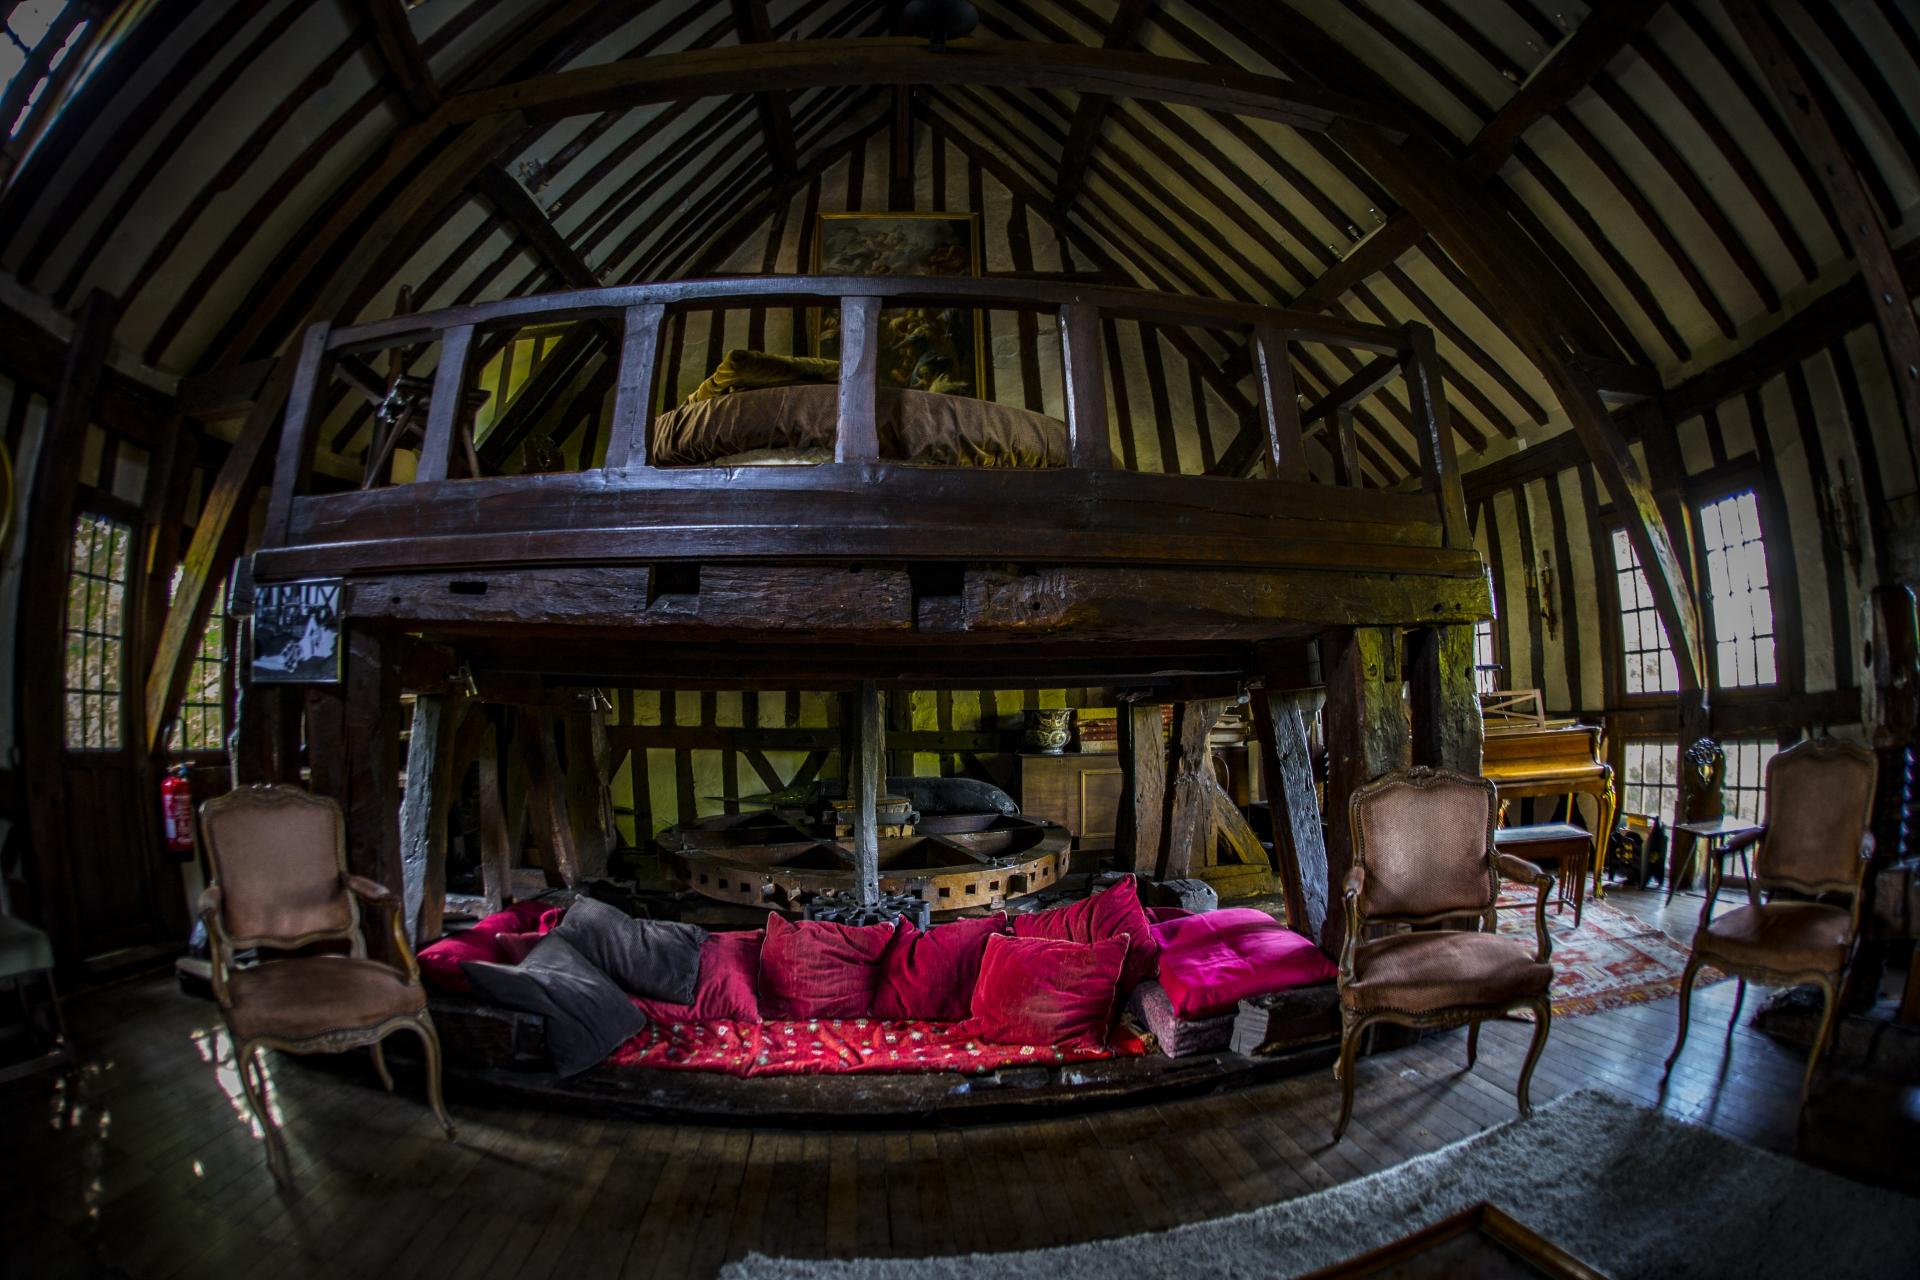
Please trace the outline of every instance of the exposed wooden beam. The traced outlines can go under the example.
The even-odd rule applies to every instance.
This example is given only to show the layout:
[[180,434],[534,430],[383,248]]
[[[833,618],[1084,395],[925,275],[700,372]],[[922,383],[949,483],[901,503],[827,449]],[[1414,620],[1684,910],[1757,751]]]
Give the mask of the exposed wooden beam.
[[1865,286],[1877,332],[1895,384],[1910,445],[1920,450],[1920,327],[1913,314],[1912,298],[1876,207],[1861,178],[1859,168],[1874,163],[1870,156],[1850,156],[1806,71],[1791,50],[1791,37],[1780,31],[1778,15],[1769,14],[1750,0],[1726,0],[1726,10],[1779,102],[1787,120],[1834,207],[1841,230],[1860,269],[1859,282]]
[[480,168],[473,176],[472,186],[504,220],[512,226],[532,245],[538,256],[572,288],[593,288],[602,283],[589,262],[575,249],[522,184],[501,166],[493,164]]
[[955,41],[942,53],[915,38],[847,38],[722,47],[607,63],[534,77],[450,98],[446,105],[449,120],[458,124],[516,110],[542,120],[658,102],[736,93],[748,85],[758,92],[832,86],[963,84],[1063,90],[1148,98],[1279,122],[1299,129],[1323,131],[1339,120],[1361,121],[1398,139],[1408,128],[1399,114],[1360,97],[1291,80],[1147,54],[1042,43]]
[[440,105],[442,98],[440,89],[422,49],[410,26],[406,11],[399,0],[356,0],[358,8],[364,13],[374,30],[376,43],[382,63],[416,117],[429,117]]
[[[1074,112],[1055,184],[1054,207],[1061,215],[1069,212],[1085,178],[1086,170],[1100,131],[1112,106],[1111,96],[1083,91]],[[1122,0],[1103,41],[1103,47],[1110,50],[1128,49],[1135,43],[1139,30],[1156,0]]]
[[[774,174],[777,179],[790,178],[798,169],[798,154],[788,94],[779,90],[756,93],[756,107],[760,115]],[[771,43],[773,36],[765,0],[731,0],[741,45]]]

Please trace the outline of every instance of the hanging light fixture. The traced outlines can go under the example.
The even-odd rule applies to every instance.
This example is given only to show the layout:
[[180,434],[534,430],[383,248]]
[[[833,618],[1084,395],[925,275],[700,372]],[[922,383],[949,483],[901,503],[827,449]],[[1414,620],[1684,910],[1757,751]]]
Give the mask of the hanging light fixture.
[[908,34],[927,37],[931,50],[945,51],[948,40],[967,36],[974,31],[978,23],[978,12],[974,5],[966,0],[908,0],[901,13],[901,28]]

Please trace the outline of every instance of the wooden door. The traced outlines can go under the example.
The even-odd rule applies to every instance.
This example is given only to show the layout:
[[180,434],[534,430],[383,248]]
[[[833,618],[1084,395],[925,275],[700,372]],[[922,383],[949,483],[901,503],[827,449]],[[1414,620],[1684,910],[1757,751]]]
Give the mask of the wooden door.
[[139,698],[135,611],[143,539],[137,513],[129,509],[85,511],[76,519],[64,622],[64,685],[61,769],[64,857],[77,951],[88,960],[157,943],[180,941],[184,917],[178,873],[162,856],[157,829],[157,801],[143,793],[145,774],[135,743]]

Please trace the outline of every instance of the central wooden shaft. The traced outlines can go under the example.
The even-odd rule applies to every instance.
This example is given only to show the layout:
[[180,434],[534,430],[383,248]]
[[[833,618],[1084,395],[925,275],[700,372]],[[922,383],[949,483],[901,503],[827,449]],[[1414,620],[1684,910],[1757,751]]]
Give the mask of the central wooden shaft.
[[884,786],[885,762],[885,729],[882,698],[875,682],[868,680],[859,683],[859,754],[856,779],[858,805],[855,826],[855,854],[856,890],[862,907],[876,907],[879,901],[878,832],[878,801]]

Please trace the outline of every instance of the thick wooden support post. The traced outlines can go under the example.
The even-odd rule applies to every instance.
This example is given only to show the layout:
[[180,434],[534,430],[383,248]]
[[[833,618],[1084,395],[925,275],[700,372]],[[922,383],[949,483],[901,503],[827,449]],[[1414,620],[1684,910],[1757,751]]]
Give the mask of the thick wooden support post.
[[842,297],[840,313],[840,339],[839,416],[835,450],[835,462],[871,462],[879,457],[877,429],[878,356],[880,299],[871,297]]
[[62,754],[65,746],[65,618],[77,506],[87,428],[97,407],[118,306],[110,296],[96,290],[87,297],[57,385],[26,489],[25,552],[21,564],[17,669],[3,676],[14,681],[19,730],[23,746],[35,889],[40,897],[40,915],[64,961],[77,941],[77,909],[68,889],[74,877],[68,850]]
[[648,434],[652,413],[659,340],[666,308],[661,304],[647,304],[626,308],[624,334],[621,347],[612,418],[604,464],[608,469],[652,464]]
[[1858,265],[1912,446],[1920,450],[1920,328],[1885,226],[1859,175],[1859,168],[1876,163],[1872,156],[1850,156],[1814,94],[1799,63],[1766,7],[1749,0],[1726,0],[1727,13],[1758,64],[1833,207],[1838,224]]
[[1071,467],[1086,469],[1106,469],[1112,466],[1108,421],[1107,394],[1098,309],[1085,304],[1068,304],[1060,309],[1059,316]]
[[[234,728],[228,744],[233,786],[268,785],[299,780],[298,756],[301,736],[296,691],[283,686],[254,684],[245,677],[246,662],[237,663]],[[238,651],[243,654],[251,651],[243,633]],[[235,619],[250,627],[252,621]]]
[[1345,938],[1344,885],[1354,860],[1349,804],[1353,792],[1373,779],[1409,763],[1409,733],[1402,702],[1397,633],[1394,628],[1364,627],[1324,635],[1322,659],[1328,685],[1324,721],[1329,757],[1326,803],[1327,822],[1326,861],[1328,908],[1318,941],[1329,955],[1338,955]]
[[572,887],[580,880],[580,869],[569,816],[563,776],[554,737],[550,711],[543,707],[522,707],[519,722],[521,754],[527,773],[527,818],[542,856],[549,885]]
[[1308,477],[1298,396],[1288,350],[1288,333],[1268,327],[1257,327],[1252,338],[1254,369],[1259,389],[1259,408],[1267,446],[1265,470],[1269,477],[1305,483]]
[[1478,775],[1481,769],[1484,727],[1480,709],[1475,671],[1474,627],[1464,624],[1426,626],[1410,630],[1406,635],[1407,665],[1410,688],[1413,763]]
[[882,696],[874,681],[861,681],[858,694],[859,758],[853,784],[858,805],[855,827],[855,877],[856,891],[862,906],[877,906],[879,899],[878,828],[877,809],[885,778],[885,722]]
[[404,916],[411,941],[417,946],[437,939],[441,935],[446,893],[447,817],[450,810],[455,740],[466,700],[463,692],[419,694],[415,700],[406,761],[406,781],[400,807],[400,829]]
[[440,359],[436,371],[416,474],[417,481],[425,482],[445,480],[449,473],[455,434],[464,406],[468,362],[474,330],[473,325],[461,325],[442,333]]
[[1118,744],[1122,765],[1122,792],[1117,819],[1115,851],[1117,865],[1123,870],[1143,872],[1157,867],[1164,813],[1167,756],[1161,704],[1135,702],[1119,707]]
[[[483,708],[475,714],[485,714],[491,722],[477,763],[479,832],[481,848],[481,868],[483,888],[490,910],[498,911],[508,904],[512,896],[511,872],[518,863],[522,837],[520,831],[509,823],[505,800],[503,761],[505,730],[501,715],[493,708]],[[523,808],[520,813],[520,824],[525,824]]]
[[1159,881],[1189,877],[1195,866],[1206,862],[1205,841],[1211,836],[1210,805],[1204,784],[1210,768],[1208,734],[1228,702],[1219,698],[1176,703],[1172,731],[1171,782],[1166,789],[1165,814],[1154,875]]
[[1453,432],[1440,367],[1431,330],[1422,324],[1408,323],[1402,330],[1405,352],[1402,368],[1421,454],[1423,490],[1437,502],[1444,546],[1469,548],[1472,543]]
[[[343,810],[349,871],[377,881],[399,896],[405,892],[400,845],[399,796],[401,706],[397,640],[390,635],[360,626],[349,626],[341,642],[346,645],[344,685],[312,687],[307,696],[311,791],[333,798]],[[378,954],[384,935],[371,929],[368,946]]]
[[[318,434],[317,410],[325,392],[325,374],[331,363],[328,351],[332,325],[323,319],[310,326],[303,335],[298,362],[290,367],[284,357],[278,362],[258,396],[240,437],[259,436],[262,454],[265,442],[272,438],[271,421],[284,403],[286,409],[269,495],[263,546],[284,545],[289,527],[292,501],[299,493],[312,460]],[[264,423],[255,423],[255,415],[265,416]]]
[[1330,908],[1326,845],[1313,773],[1308,725],[1317,695],[1310,691],[1268,692],[1256,689],[1251,701],[1274,837],[1274,853],[1290,928],[1318,941]]
[[587,879],[606,877],[617,840],[610,787],[611,753],[607,732],[605,712],[597,706],[589,710],[568,713],[564,721],[566,736],[566,800],[580,876]]

